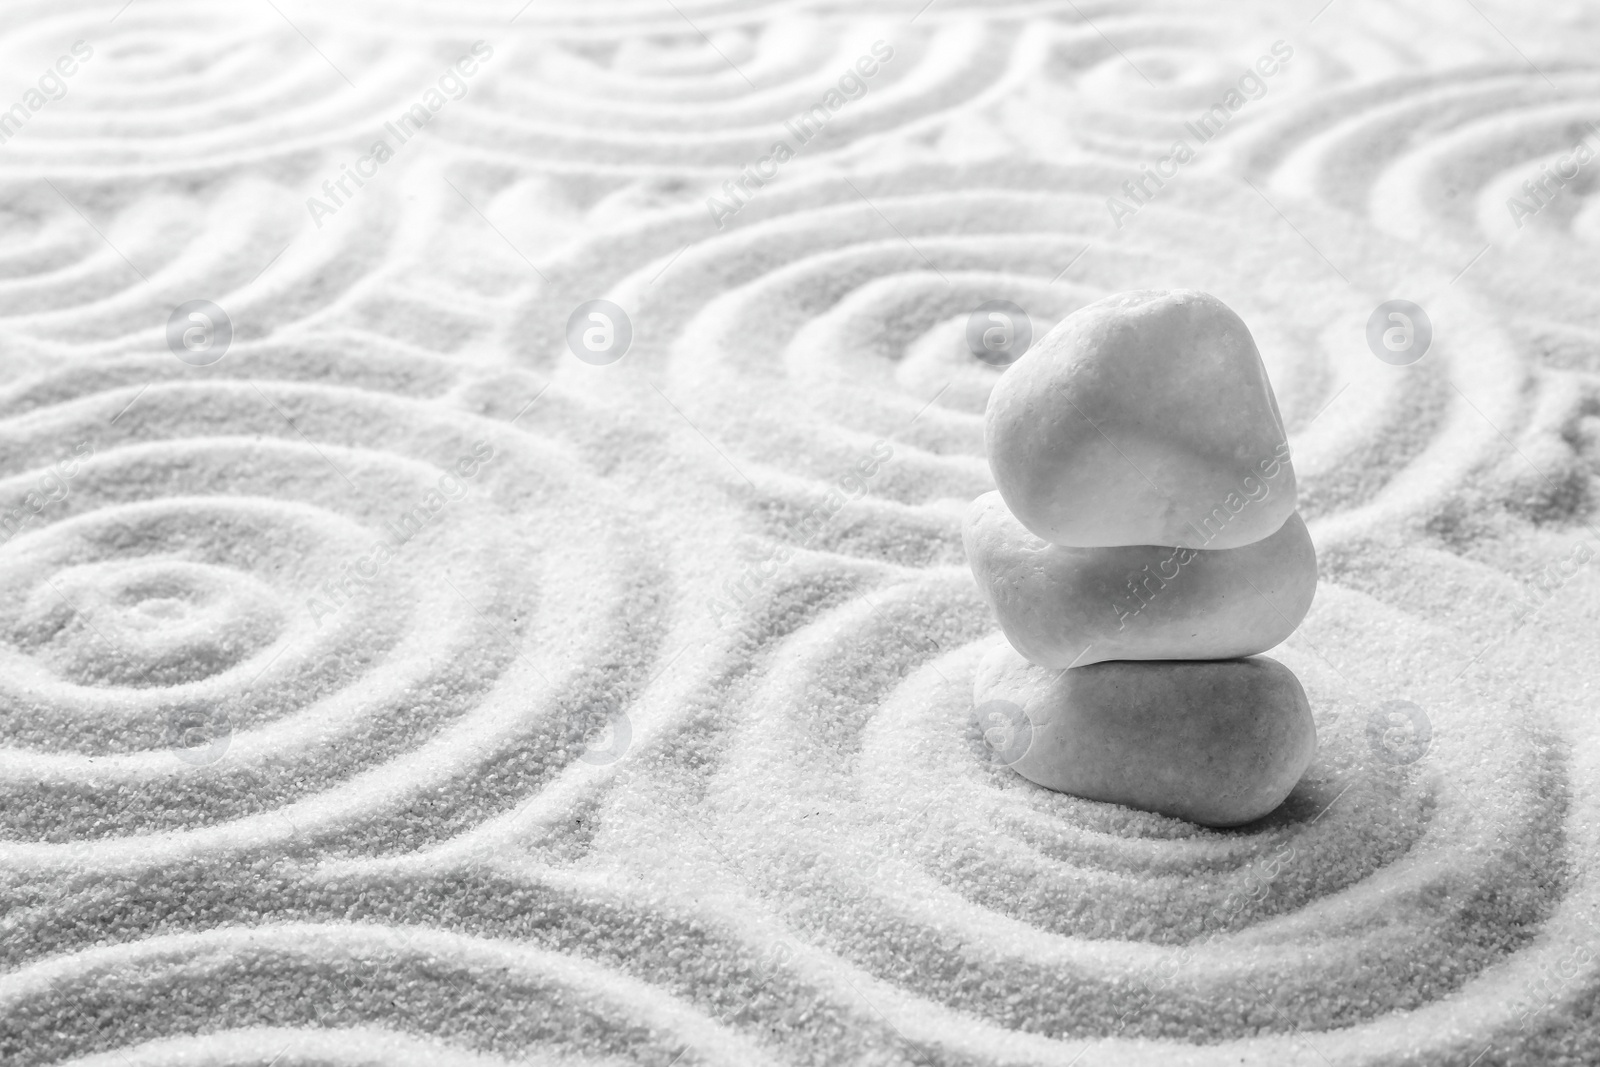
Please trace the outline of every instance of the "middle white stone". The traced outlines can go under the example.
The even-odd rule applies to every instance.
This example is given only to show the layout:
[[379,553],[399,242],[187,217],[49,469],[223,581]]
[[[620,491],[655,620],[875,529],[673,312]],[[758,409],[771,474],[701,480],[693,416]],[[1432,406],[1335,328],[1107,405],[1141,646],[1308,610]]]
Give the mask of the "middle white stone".
[[1303,521],[1295,512],[1270,536],[1238,548],[1217,550],[1147,545],[1081,548],[1052,544],[1033,535],[1011,514],[997,491],[978,496],[966,513],[963,534],[967,558],[981,592],[995,612],[1008,641],[1029,661],[1048,668],[1078,667],[1107,660],[1227,659],[1254,655],[1276,646],[1292,633],[1310,608],[1317,581],[1316,553]]

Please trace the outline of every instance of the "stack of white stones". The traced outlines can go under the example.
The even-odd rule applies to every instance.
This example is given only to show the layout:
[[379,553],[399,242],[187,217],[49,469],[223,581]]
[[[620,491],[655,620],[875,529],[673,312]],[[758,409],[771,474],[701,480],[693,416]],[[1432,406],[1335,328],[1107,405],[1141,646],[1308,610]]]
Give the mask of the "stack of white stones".
[[1277,404],[1255,343],[1242,320],[1216,298],[1194,290],[1125,292],[1096,302],[1071,315],[1006,371],[991,394],[986,415],[986,447],[998,490],[977,498],[966,515],[964,537],[968,561],[1010,644],[983,660],[974,687],[978,707],[1006,701],[1025,712],[1032,738],[1013,768],[1044,787],[1220,826],[1244,824],[1270,812],[1284,800],[1313,758],[1317,739],[1305,694],[1291,670],[1258,654],[1286,639],[1310,608],[1316,585],[1315,551],[1296,507],[1295,477]]

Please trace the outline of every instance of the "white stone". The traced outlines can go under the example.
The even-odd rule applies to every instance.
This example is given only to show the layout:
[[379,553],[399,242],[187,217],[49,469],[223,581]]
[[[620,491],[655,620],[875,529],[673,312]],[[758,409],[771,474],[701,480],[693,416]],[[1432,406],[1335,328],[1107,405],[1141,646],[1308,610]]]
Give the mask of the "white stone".
[[1117,659],[1221,659],[1247,656],[1273,648],[1292,633],[1311,606],[1317,580],[1315,551],[1302,519],[1293,512],[1278,530],[1262,540],[1231,550],[1206,550],[1148,546],[1081,548],[1054,545],[1032,535],[1008,510],[997,492],[979,496],[966,512],[963,534],[967,558],[982,595],[989,601],[1010,643],[1027,659],[1044,667],[1063,668]]
[[1316,754],[1315,728],[1306,695],[1292,671],[1266,657],[1216,661],[1113,661],[1061,671],[1030,664],[1009,647],[996,650],[981,662],[974,685],[975,707],[985,717],[1019,708],[1029,724],[1008,757],[1014,770],[1041,786],[1090,799],[1123,804],[1213,826],[1239,826],[1271,813],[1287,797]]
[[1214,297],[1193,289],[1120,293],[1084,307],[1060,323],[1004,373],[989,397],[985,427],[988,457],[997,487],[1017,520],[1043,540],[1076,547],[1164,545],[1225,550],[1258,541],[1277,531],[1296,507],[1295,478],[1280,414],[1258,351],[1243,320]]

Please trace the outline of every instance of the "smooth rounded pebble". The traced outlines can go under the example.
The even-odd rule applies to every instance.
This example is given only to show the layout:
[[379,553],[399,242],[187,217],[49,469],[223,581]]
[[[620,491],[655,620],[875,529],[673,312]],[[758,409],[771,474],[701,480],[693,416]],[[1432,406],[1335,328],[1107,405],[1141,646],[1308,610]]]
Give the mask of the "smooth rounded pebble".
[[1036,666],[1006,646],[987,656],[978,669],[974,687],[976,707],[1002,700],[1019,706],[1031,724],[1031,738],[1012,768],[1039,785],[1089,799],[1123,804],[1213,826],[1239,826],[1268,814],[1282,803],[1311,762],[1316,750],[1315,728],[1306,695],[1291,670],[1266,657],[1218,661],[1114,661],[1062,671]]
[[1243,320],[1217,299],[1197,290],[1143,291],[1120,293],[1083,307],[1060,323],[1003,374],[990,395],[985,424],[987,452],[997,487],[1019,522],[1047,542],[1078,547],[1156,545],[1227,549],[1261,540],[1279,529],[1296,506],[1296,482],[1279,411],[1257,348]]
[[1055,545],[1033,536],[1008,510],[997,491],[979,496],[966,511],[963,534],[966,555],[981,592],[994,611],[1009,642],[1029,661],[1050,668],[1078,667],[1107,660],[1230,659],[1267,651],[1288,637],[1308,612],[1318,583],[1315,551],[1303,520],[1295,512],[1269,537],[1241,548],[1214,551],[1151,546],[1077,548]]

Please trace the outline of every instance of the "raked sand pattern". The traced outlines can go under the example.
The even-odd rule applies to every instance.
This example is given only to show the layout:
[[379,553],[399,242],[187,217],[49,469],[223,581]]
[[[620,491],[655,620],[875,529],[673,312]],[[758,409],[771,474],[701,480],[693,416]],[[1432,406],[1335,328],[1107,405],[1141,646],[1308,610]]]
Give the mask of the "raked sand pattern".
[[[0,145],[0,1054],[6,1065],[725,1064],[1584,1064],[1600,1060],[1600,726],[1595,723],[1600,385],[1599,19],[1582,4],[1211,4],[591,2],[201,5],[138,0],[128,6],[15,3],[0,16],[7,96],[27,117]],[[960,555],[960,512],[990,488],[980,419],[998,371],[967,349],[967,316],[988,299],[1024,307],[1036,338],[1084,303],[1125,288],[1209,290],[1249,323],[1278,394],[1322,574],[1310,615],[1274,655],[1302,679],[1318,724],[1319,756],[1283,808],[1253,826],[1222,832],[1038,789],[995,761],[971,717],[972,672],[1001,638]],[[1367,347],[1368,317],[1395,297],[1426,309],[1433,342],[1420,362],[1390,366]],[[597,298],[624,308],[634,336],[623,359],[593,366],[567,348],[568,316]],[[225,310],[233,339],[220,361],[192,366],[167,348],[171,309],[202,298]],[[788,125],[855,72],[827,123],[803,140]],[[1206,139],[1187,126],[1241,87],[1242,105]]]

